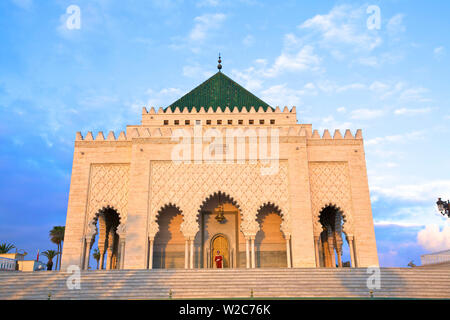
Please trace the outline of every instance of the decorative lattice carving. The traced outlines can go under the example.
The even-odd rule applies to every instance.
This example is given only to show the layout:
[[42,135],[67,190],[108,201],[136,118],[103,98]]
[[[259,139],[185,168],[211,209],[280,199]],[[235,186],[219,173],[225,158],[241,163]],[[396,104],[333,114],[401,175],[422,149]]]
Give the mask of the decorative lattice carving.
[[129,164],[93,164],[91,167],[89,187],[88,214],[88,224],[94,219],[97,212],[103,208],[108,207],[114,208],[118,213],[121,220],[121,225],[125,225],[127,217],[128,196],[129,188]]
[[220,191],[228,195],[235,200],[241,212],[241,228],[245,235],[255,235],[259,228],[256,221],[257,210],[265,203],[274,203],[280,208],[284,221],[282,230],[287,233],[290,227],[289,216],[288,170],[286,161],[280,161],[278,173],[269,175],[261,175],[261,169],[265,165],[259,162],[253,163],[246,162],[242,164],[232,163],[216,163],[186,164],[169,161],[151,161],[151,186],[149,228],[149,237],[153,237],[158,230],[156,220],[161,208],[170,203],[174,204],[179,207],[183,215],[182,232],[187,237],[193,237],[198,231],[198,214],[203,202],[211,195]]
[[320,213],[323,208],[330,204],[337,206],[342,211],[344,222],[343,230],[348,236],[353,235],[352,202],[348,166],[346,162],[310,162],[309,169],[311,191],[312,211],[313,217],[314,235],[319,235],[322,230],[319,218]]

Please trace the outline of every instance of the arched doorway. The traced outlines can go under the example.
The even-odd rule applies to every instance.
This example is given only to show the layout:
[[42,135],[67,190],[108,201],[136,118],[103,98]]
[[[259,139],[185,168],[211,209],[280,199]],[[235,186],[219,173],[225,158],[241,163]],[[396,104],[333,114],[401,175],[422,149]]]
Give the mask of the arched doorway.
[[332,204],[329,204],[322,209],[319,216],[319,220],[322,226],[322,231],[319,240],[319,250],[320,267],[351,267],[350,257],[352,248],[349,244],[347,235],[344,240],[343,226],[344,222],[343,213],[338,207]]
[[218,246],[224,258],[223,268],[232,268],[245,267],[245,239],[240,229],[240,213],[238,205],[229,195],[219,191],[213,194],[206,199],[200,209],[198,218],[200,231],[196,236],[194,240],[194,266],[200,268],[215,268],[213,261]]
[[86,239],[83,265],[85,269],[97,269],[101,270],[106,269],[119,269],[120,265],[119,246],[119,234],[117,233],[117,229],[120,223],[120,215],[114,208],[107,206],[98,211],[93,220],[90,224],[91,228],[96,230],[91,239]]
[[222,234],[216,234],[211,240],[211,252],[212,250],[211,259],[211,264],[212,268],[216,268],[216,264],[214,262],[214,257],[218,254],[222,256],[223,258],[222,264],[222,268],[229,268],[230,266],[230,245],[228,240],[226,236]]
[[153,248],[153,268],[184,268],[185,258],[185,240],[183,235],[180,230],[181,224],[183,220],[183,217],[180,210],[174,205],[167,205],[159,211],[157,222],[159,226],[159,230],[154,239]]
[[286,241],[281,230],[282,217],[279,208],[272,204],[267,204],[258,209],[257,220],[260,226],[260,229],[256,235],[255,239],[256,259],[256,267],[262,268],[267,267],[287,267],[287,262]]

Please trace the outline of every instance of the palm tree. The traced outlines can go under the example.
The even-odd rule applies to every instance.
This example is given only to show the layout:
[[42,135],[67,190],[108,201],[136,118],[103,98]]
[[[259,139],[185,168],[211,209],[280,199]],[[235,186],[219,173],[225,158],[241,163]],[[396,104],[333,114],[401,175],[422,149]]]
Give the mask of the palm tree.
[[7,253],[14,248],[16,247],[13,244],[4,242],[0,244],[0,254],[5,254]]
[[96,260],[97,264],[97,269],[99,269],[99,261],[101,257],[100,253],[97,247],[95,250],[94,248],[93,254],[93,258]]
[[[62,245],[61,245],[64,240],[65,228],[65,226],[54,226],[52,230],[50,230],[50,234],[49,232],[51,242],[55,243],[57,245],[57,249],[58,253],[62,253]],[[59,264],[59,268],[61,263],[58,264],[59,258],[59,256],[57,256],[55,270],[58,270],[58,266]]]
[[[54,261],[52,261],[55,256],[57,257],[59,253],[60,252],[58,252],[54,250],[47,250],[43,252],[42,251],[42,255],[46,257],[47,257],[48,261],[47,266],[47,270],[52,270],[53,262]],[[56,271],[56,268],[55,269]]]

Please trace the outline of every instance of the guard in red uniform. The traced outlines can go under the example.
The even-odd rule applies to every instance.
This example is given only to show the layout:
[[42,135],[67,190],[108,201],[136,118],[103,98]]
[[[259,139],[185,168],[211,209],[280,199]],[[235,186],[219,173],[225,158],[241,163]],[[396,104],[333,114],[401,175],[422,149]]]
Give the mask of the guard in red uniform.
[[222,264],[223,258],[220,254],[220,251],[217,251],[217,255],[215,256],[214,260],[216,264],[216,268],[222,268]]

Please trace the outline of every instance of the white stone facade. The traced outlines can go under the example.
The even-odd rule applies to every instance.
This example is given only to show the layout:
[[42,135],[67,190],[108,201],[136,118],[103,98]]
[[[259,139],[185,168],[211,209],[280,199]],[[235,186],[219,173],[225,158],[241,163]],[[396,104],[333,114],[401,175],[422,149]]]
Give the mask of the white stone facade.
[[[378,261],[366,169],[362,135],[360,129],[354,136],[348,129],[343,136],[338,130],[333,136],[326,130],[322,136],[308,124],[297,124],[296,108],[282,110],[278,108],[264,112],[253,108],[250,112],[234,109],[223,112],[199,111],[168,112],[143,109],[142,125],[130,126],[116,138],[112,131],[105,140],[103,133],[99,133],[95,140],[90,132],[84,137],[78,132],[76,138],[62,262],[63,269],[72,264],[86,267],[86,251],[92,236],[98,233],[94,224],[101,209],[112,208],[119,214],[120,224],[116,231],[120,238],[119,268],[132,269],[148,269],[152,253],[152,241],[158,231],[157,217],[162,208],[168,205],[176,206],[183,215],[181,230],[187,242],[194,238],[199,230],[198,217],[201,206],[209,197],[220,192],[228,196],[239,210],[241,220],[240,231],[246,239],[253,239],[259,228],[256,219],[258,211],[264,205],[271,204],[278,208],[282,221],[280,228],[288,244],[288,267],[319,267],[317,241],[323,229],[319,220],[321,210],[329,204],[341,210],[344,222],[343,231],[351,242],[353,266],[362,267],[378,265]],[[242,129],[244,136],[248,130],[254,131],[276,129],[279,133],[278,144],[277,170],[274,174],[261,175],[261,168],[266,167],[265,159],[254,159],[248,156],[250,147],[246,146],[245,158],[229,162],[205,161],[180,162],[174,161],[172,152],[177,143],[173,138],[173,132],[181,128],[192,134],[197,123],[201,123],[203,132],[214,128],[217,132],[225,133],[227,129]],[[257,148],[261,151],[261,140],[257,140]],[[229,147],[224,139],[223,148]],[[220,118],[222,125],[216,124]]]

